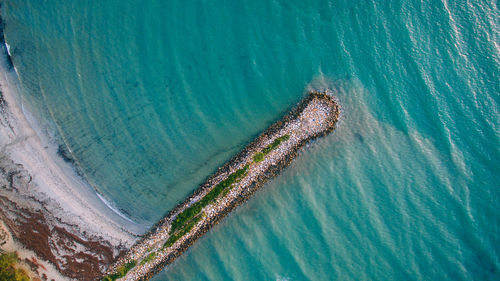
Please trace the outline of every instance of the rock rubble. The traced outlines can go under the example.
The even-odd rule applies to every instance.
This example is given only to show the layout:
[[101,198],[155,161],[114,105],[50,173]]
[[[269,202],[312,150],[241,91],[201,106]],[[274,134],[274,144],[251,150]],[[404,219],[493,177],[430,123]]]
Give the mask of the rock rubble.
[[[183,202],[176,206],[124,255],[106,270],[108,274],[116,272],[119,267],[131,261],[136,261],[137,265],[128,272],[121,280],[147,280],[171,263],[198,239],[236,207],[247,199],[269,179],[276,175],[294,159],[301,147],[311,140],[327,134],[333,130],[340,114],[340,107],[328,93],[320,92],[311,92],[293,109],[285,116],[270,127],[210,177]],[[202,210],[204,217],[186,234],[169,247],[162,247],[168,238],[171,224],[177,215],[204,196],[214,187],[231,174],[245,165],[249,165],[247,173],[242,179],[232,185],[230,191]],[[289,138],[265,156],[262,161],[254,162],[253,156],[276,139],[287,134]],[[141,262],[152,252],[156,253],[154,258],[146,262]]]

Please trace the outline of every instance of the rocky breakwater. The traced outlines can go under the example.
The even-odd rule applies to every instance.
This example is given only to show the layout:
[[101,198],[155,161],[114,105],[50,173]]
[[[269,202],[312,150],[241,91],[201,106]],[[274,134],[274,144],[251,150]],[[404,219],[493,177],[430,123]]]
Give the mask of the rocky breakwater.
[[183,202],[174,208],[124,255],[108,268],[107,275],[102,278],[106,280],[147,280],[167,265],[171,263],[199,238],[237,206],[246,200],[269,179],[278,173],[293,160],[300,148],[309,141],[318,137],[326,135],[333,130],[339,117],[340,109],[338,105],[328,93],[318,92],[311,92],[293,109],[279,121],[275,123],[211,176]]

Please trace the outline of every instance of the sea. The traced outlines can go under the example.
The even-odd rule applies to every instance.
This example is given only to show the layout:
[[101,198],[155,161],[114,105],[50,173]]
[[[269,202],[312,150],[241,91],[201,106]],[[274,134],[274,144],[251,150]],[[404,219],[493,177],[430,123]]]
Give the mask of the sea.
[[144,232],[247,144],[301,100],[309,90],[331,90],[343,109],[336,131],[304,147],[295,161],[152,280],[500,280],[500,10],[498,1],[477,0],[377,1],[213,0],[209,1],[147,0],[66,1],[62,0],[5,0],[2,5],[6,41],[23,90],[21,96],[24,108],[59,147],[59,152],[113,209],[145,228]]

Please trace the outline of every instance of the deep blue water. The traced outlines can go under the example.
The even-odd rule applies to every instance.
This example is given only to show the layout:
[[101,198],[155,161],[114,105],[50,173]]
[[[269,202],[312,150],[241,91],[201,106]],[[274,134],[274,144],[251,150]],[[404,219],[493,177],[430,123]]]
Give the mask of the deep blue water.
[[7,0],[2,10],[7,40],[23,86],[26,106],[40,121],[55,140],[66,145],[85,179],[100,193],[136,222],[151,225],[199,185],[203,180],[303,97],[308,88],[329,88],[335,91],[344,112],[336,132],[308,146],[288,169],[258,192],[154,280],[500,280],[500,111],[500,11],[496,1],[218,1],[55,1]]

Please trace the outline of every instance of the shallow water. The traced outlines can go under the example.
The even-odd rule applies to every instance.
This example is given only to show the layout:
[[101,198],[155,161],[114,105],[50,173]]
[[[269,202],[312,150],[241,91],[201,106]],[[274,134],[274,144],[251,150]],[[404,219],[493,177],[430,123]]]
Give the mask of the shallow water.
[[499,72],[500,60],[498,9],[496,2],[481,1],[453,3],[442,1],[388,3],[341,1],[253,1],[246,3],[219,1],[202,4],[183,1],[39,1],[17,0],[5,2],[2,14],[13,59],[25,91],[25,104],[59,142],[65,143],[85,179],[120,211],[139,223],[152,224],[248,142],[302,98],[306,89],[327,87],[335,90],[344,111],[338,129],[331,135],[311,144],[284,173],[267,185],[154,280],[388,280],[492,280],[500,278],[500,215],[497,210],[500,194]]

